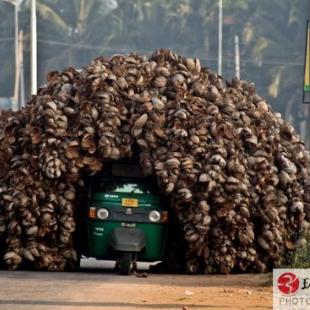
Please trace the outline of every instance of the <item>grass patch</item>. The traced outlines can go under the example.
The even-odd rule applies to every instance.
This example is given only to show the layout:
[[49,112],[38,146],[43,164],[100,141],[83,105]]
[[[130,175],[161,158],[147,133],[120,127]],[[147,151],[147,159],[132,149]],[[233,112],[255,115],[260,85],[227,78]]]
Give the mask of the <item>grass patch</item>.
[[292,258],[292,263],[290,267],[293,268],[310,268],[310,232],[308,232],[300,241]]

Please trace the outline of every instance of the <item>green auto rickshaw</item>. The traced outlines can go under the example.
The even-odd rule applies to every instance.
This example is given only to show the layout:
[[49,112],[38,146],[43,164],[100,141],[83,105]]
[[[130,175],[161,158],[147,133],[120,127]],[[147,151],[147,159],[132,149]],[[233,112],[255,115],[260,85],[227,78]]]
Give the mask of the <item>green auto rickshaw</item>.
[[117,268],[120,274],[128,275],[136,266],[137,261],[153,262],[162,260],[164,253],[167,236],[167,226],[168,217],[167,204],[162,196],[158,192],[156,184],[149,179],[143,177],[138,167],[132,165],[112,164],[109,173],[96,175],[92,178],[89,185],[88,210],[88,218],[84,225],[84,234],[86,233],[88,237],[79,254],[89,257],[105,260],[115,260]]

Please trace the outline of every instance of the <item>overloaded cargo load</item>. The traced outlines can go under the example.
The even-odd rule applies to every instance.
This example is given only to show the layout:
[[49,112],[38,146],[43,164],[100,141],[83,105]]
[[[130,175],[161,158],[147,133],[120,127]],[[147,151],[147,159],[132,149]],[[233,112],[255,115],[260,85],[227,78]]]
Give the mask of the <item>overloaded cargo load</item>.
[[74,244],[78,210],[82,208],[79,197],[83,193],[85,175],[92,175],[104,170],[109,163],[137,155],[144,175],[154,175],[163,194],[170,196],[171,206],[182,226],[187,247],[182,254],[188,271],[193,273],[232,272],[263,272],[280,263],[284,254],[294,250],[301,238],[302,231],[307,229],[310,213],[309,153],[292,126],[281,118],[257,93],[253,84],[236,78],[226,83],[221,76],[201,66],[199,60],[182,57],[169,50],[162,49],[154,52],[150,59],[135,55],[117,55],[97,58],[81,70],[69,68],[61,72],[49,72],[46,83],[20,112],[2,112],[0,120],[1,131],[0,144],[0,237],[5,262],[9,269],[16,269],[24,265],[41,270],[62,270],[73,265],[77,257]]

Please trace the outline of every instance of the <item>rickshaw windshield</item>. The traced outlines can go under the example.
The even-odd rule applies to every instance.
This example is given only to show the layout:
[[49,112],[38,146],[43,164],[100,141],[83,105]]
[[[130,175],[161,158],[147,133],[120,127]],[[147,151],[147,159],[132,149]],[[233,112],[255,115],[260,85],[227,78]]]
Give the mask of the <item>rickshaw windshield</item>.
[[101,180],[98,182],[94,182],[94,191],[97,192],[121,193],[128,194],[144,194],[149,195],[156,194],[155,191],[150,184],[144,184],[136,182],[130,182],[110,180],[109,181],[105,180]]

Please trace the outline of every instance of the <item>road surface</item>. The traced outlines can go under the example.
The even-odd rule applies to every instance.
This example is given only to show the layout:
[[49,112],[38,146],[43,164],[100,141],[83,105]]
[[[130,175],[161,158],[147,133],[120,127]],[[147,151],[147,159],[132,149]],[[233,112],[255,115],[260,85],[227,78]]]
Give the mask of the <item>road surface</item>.
[[272,288],[264,286],[266,276],[254,275],[207,276],[201,275],[197,276],[183,275],[150,275],[146,278],[140,278],[133,276],[117,276],[111,270],[107,269],[107,264],[97,263],[88,260],[82,262],[82,270],[78,273],[62,273],[17,271],[13,272],[5,271],[0,271],[0,310],[7,310],[96,310],[101,309],[105,310],[158,309],[175,309],[179,310],[186,309],[190,310],[205,309],[272,309]]

